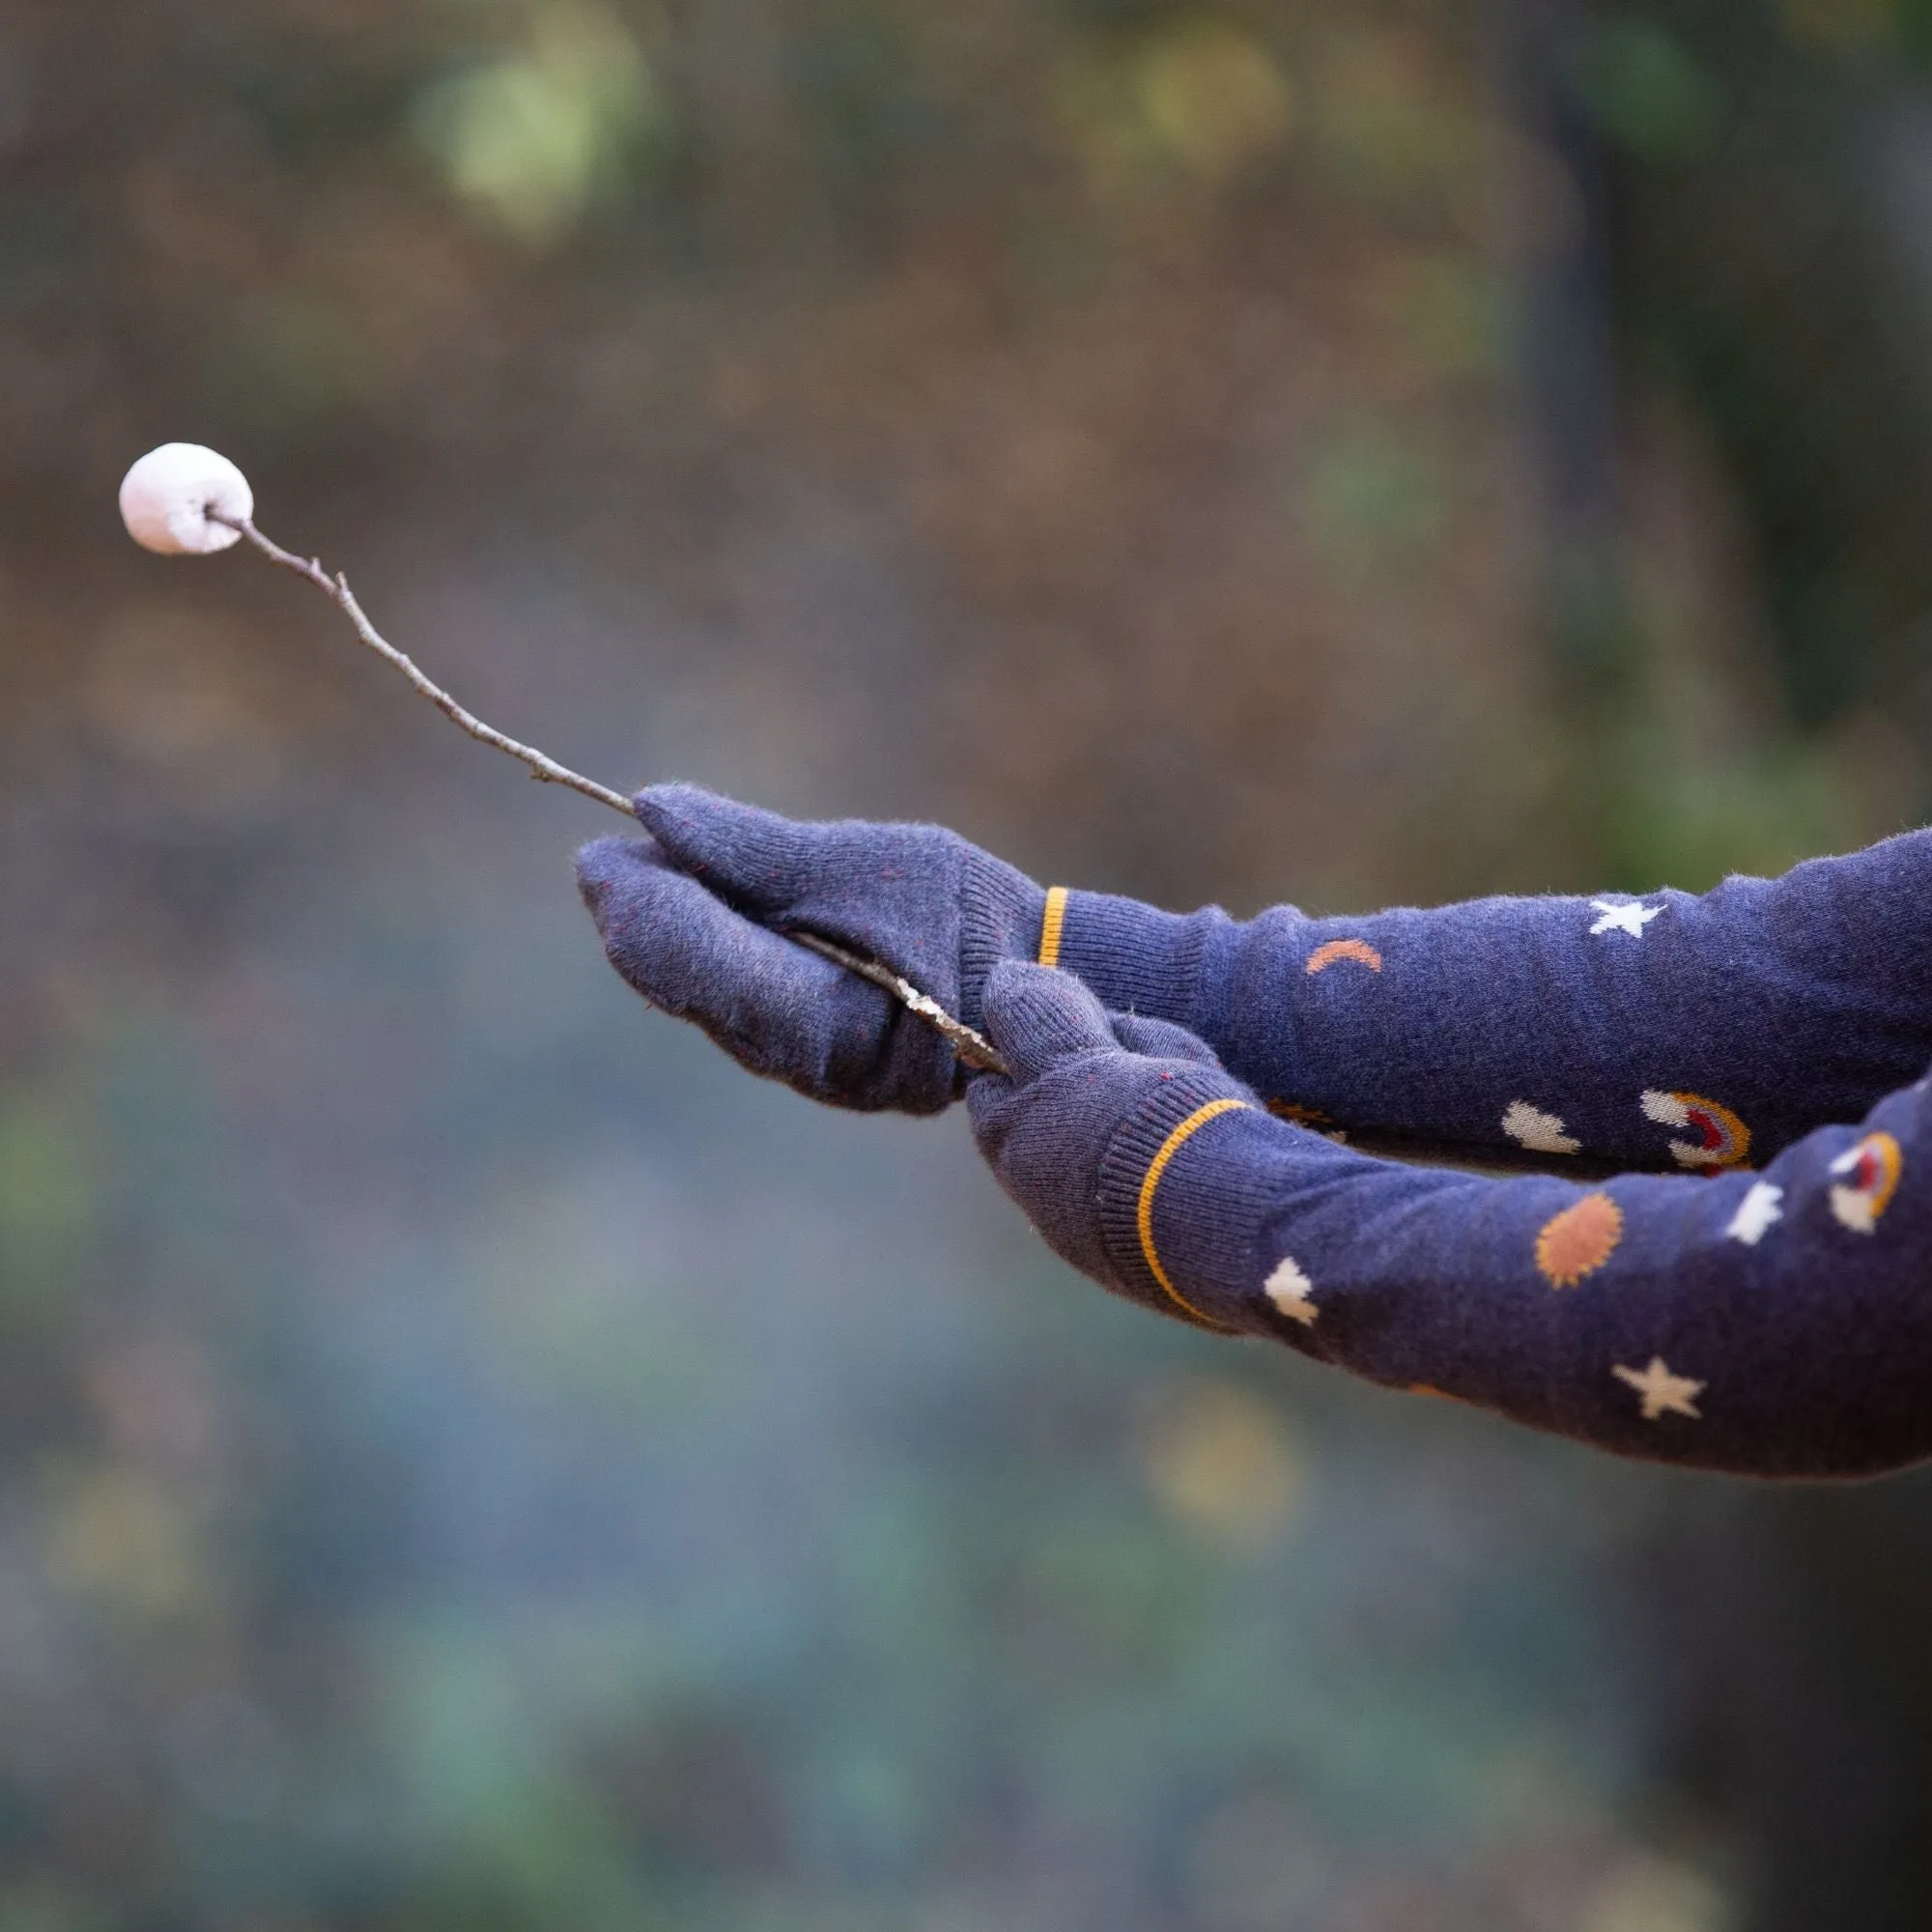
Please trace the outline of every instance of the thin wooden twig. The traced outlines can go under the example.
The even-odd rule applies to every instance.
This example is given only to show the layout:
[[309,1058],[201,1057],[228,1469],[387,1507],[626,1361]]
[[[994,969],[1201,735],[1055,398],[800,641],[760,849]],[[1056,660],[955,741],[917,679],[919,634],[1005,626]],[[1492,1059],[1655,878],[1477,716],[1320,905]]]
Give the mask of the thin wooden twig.
[[315,558],[303,558],[271,541],[247,519],[231,519],[210,511],[210,518],[237,530],[274,564],[309,582],[346,612],[361,641],[402,674],[416,691],[472,737],[526,763],[535,780],[566,785],[629,817],[635,817],[632,802],[625,795],[572,771],[481,721],[422,673],[411,658],[388,642],[375,628],[355,599],[343,573],[328,574]]
[[[634,802],[624,794],[564,767],[537,750],[513,739],[474,716],[421,671],[410,657],[387,641],[368,619],[341,572],[329,574],[317,559],[302,557],[270,540],[248,519],[229,518],[210,509],[209,518],[238,531],[270,561],[311,583],[347,614],[361,642],[391,666],[424,697],[471,737],[525,763],[534,780],[565,785],[635,821]],[[783,935],[877,985],[940,1033],[963,1065],[1008,1076],[1009,1065],[983,1036],[947,1012],[942,1006],[887,966],[810,932],[791,930]]]

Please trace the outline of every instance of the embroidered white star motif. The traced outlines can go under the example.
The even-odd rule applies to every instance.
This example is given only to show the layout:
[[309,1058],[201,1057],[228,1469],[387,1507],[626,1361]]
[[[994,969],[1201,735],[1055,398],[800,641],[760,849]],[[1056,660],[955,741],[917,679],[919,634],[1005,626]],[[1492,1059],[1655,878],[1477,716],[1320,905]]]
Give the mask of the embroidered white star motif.
[[1665,909],[1662,905],[1652,907],[1637,901],[1623,903],[1593,899],[1590,906],[1603,916],[1589,928],[1591,935],[1599,935],[1619,929],[1641,939],[1648,922],[1657,917]]
[[1781,1204],[1784,1190],[1776,1185],[1760,1179],[1748,1189],[1724,1232],[1728,1237],[1747,1245],[1755,1246],[1772,1226],[1783,1218]]
[[1307,1327],[1315,1322],[1319,1312],[1312,1302],[1313,1284],[1292,1257],[1284,1257],[1264,1283],[1264,1293],[1279,1314]]
[[1563,1120],[1521,1100],[1513,1100],[1507,1108],[1501,1122],[1502,1130],[1525,1149],[1558,1154],[1572,1154],[1580,1151],[1581,1143],[1568,1134]]
[[1642,1399],[1642,1419],[1656,1422],[1667,1412],[1693,1419],[1702,1419],[1694,1400],[1706,1386],[1705,1382],[1673,1375],[1661,1357],[1654,1357],[1641,1373],[1619,1364],[1612,1369],[1613,1375],[1639,1394]]

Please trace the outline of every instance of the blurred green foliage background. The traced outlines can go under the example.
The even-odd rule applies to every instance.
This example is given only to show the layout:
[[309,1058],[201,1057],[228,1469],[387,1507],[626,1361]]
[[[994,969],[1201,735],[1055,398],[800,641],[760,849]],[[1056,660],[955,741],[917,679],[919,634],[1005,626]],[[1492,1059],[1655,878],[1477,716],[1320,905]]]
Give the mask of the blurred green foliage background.
[[1697,887],[1919,822],[1932,796],[1932,6],[1923,1],[981,0],[956,9],[853,0],[13,0],[0,25],[0,1932],[601,1931],[1871,1932],[1923,1925],[1932,1894],[1932,1500],[1922,1480],[1791,1494],[1646,1472],[1147,1320],[1053,1264],[981,1175],[960,1124],[841,1119],[757,1086],[617,984],[572,895],[571,844],[607,829],[579,800],[525,787],[386,680],[317,601],[244,558],[162,565],[120,534],[113,490],[133,455],[173,437],[213,442],[248,469],[269,532],[349,569],[379,621],[482,714],[611,783],[689,776],[789,810],[940,817],[1040,875],[1191,905],[1359,907],[1506,889]]

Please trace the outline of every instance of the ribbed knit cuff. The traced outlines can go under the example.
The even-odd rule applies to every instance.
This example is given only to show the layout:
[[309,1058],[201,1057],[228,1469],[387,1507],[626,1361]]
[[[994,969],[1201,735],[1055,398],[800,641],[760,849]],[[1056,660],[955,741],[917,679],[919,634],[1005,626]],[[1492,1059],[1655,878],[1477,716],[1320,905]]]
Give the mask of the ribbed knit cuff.
[[1165,1082],[1120,1125],[1099,1164],[1098,1202],[1102,1239],[1122,1290],[1147,1305],[1199,1325],[1228,1333],[1256,1329],[1258,1243],[1264,1206],[1265,1150],[1246,1143],[1265,1139],[1270,1123],[1252,1096],[1225,1075],[1206,1066]]
[[959,1019],[978,1030],[982,1024],[982,993],[993,965],[1006,958],[1034,959],[1037,951],[1047,894],[1019,870],[969,845],[964,854],[959,898],[961,917]]
[[1162,912],[1131,898],[1074,890],[1064,895],[1055,958],[1040,960],[1077,974],[1110,1009],[1164,1019],[1201,1033],[1202,959],[1212,930],[1227,923],[1225,916],[1211,910],[1185,916]]

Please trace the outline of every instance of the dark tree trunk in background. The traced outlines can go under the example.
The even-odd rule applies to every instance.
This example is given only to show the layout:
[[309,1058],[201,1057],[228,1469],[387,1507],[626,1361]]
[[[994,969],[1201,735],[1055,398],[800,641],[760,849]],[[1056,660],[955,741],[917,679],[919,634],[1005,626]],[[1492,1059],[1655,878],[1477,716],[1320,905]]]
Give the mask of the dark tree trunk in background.
[[1498,11],[1497,58],[1506,114],[1535,160],[1508,189],[1519,316],[1518,392],[1534,484],[1539,582],[1546,639],[1567,699],[1583,711],[1615,696],[1629,652],[1624,518],[1619,473],[1619,376],[1613,301],[1614,247],[1610,175],[1585,93],[1592,18],[1584,0],[1510,0]]
[[1865,1487],[1787,1490],[1716,1490],[1682,1503],[1659,1543],[1652,1580],[1662,1737],[1674,1777],[1735,1833],[1743,1853],[1744,1932],[1919,1932],[1932,1913],[1932,1479],[1919,1475]]
[[1622,169],[1632,216],[1619,282],[1629,339],[1648,371],[1690,403],[1709,429],[1748,517],[1786,712],[1800,728],[1826,728],[1859,703],[1881,705],[1932,753],[1924,624],[1932,606],[1932,547],[1924,536],[1932,488],[1932,275],[1926,271],[1926,183],[1932,176],[1927,82],[1898,64],[1825,57],[1779,33],[1776,9],[1753,3],[1715,9],[1670,0],[1659,13],[1710,79],[1719,118],[1702,149],[1658,165],[1628,157]]
[[1506,119],[1520,138],[1518,158],[1501,189],[1517,315],[1515,388],[1532,486],[1533,590],[1557,714],[1577,749],[1552,810],[1564,818],[1565,842],[1593,886],[1647,887],[1625,861],[1619,833],[1628,780],[1621,753],[1636,695],[1622,444],[1623,384],[1616,322],[1617,226],[1612,198],[1615,184],[1587,95],[1594,14],[1586,0],[1502,0],[1495,11],[1492,53]]

